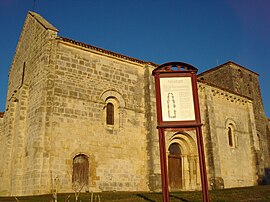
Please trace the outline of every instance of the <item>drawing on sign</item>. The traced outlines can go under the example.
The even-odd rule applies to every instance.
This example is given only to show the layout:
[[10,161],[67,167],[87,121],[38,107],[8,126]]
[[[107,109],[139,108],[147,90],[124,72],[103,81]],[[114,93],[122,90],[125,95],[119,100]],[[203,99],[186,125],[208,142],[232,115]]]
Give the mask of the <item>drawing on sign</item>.
[[167,98],[168,115],[169,118],[176,118],[176,106],[174,97],[173,93],[169,92]]
[[192,88],[191,78],[189,77],[167,77],[165,78],[160,78],[161,103],[162,107],[162,117],[163,121],[186,121],[195,120],[195,115],[193,99]]

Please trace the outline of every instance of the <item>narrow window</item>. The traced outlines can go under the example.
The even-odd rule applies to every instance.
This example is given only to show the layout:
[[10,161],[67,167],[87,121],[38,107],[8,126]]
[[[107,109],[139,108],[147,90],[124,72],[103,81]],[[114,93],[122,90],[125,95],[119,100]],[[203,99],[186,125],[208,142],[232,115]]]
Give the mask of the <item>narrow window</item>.
[[231,127],[229,125],[228,130],[228,136],[229,146],[231,146],[232,148],[233,144],[233,136]]
[[21,88],[24,82],[25,77],[24,79],[25,75],[25,68],[26,64],[24,61],[23,65],[22,76],[21,80],[21,84],[19,88]]
[[112,103],[108,103],[106,109],[106,121],[108,125],[114,125],[114,105]]

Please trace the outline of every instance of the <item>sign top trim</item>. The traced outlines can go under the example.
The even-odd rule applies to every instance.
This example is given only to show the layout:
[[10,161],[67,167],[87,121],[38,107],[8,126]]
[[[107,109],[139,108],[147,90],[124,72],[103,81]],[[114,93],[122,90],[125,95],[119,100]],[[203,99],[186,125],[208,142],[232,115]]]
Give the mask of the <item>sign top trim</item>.
[[198,69],[191,65],[186,63],[180,62],[170,62],[161,65],[152,71],[152,74],[153,76],[157,74],[164,73],[172,73],[187,72],[192,72],[197,73]]

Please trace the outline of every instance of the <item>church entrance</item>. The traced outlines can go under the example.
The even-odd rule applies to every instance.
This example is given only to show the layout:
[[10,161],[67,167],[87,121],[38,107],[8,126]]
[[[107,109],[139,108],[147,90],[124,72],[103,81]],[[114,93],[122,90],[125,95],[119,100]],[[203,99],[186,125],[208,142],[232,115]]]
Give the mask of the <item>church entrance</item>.
[[200,188],[200,180],[199,165],[199,161],[197,151],[197,146],[195,141],[196,137],[195,131],[191,130],[190,129],[189,133],[168,133],[167,137],[168,145],[167,143],[168,159],[168,182],[170,191],[188,190],[192,190]]
[[89,169],[89,162],[87,156],[81,154],[74,157],[73,162],[73,176],[72,174],[73,189],[76,191],[89,188],[88,187]]
[[182,188],[182,164],[181,153],[179,145],[176,143],[172,143],[169,148],[168,165],[168,173],[170,190],[178,190]]

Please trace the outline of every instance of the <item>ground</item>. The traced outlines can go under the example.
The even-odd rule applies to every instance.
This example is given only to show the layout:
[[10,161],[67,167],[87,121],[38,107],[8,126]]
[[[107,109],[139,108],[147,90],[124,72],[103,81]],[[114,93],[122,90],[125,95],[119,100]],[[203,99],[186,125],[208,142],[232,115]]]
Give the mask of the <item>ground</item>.
[[[254,201],[259,202],[270,202],[270,185],[266,185],[264,186],[260,186],[240,188],[229,189],[219,190],[213,190],[209,191],[210,199],[211,202],[215,201],[234,202],[239,202],[237,201],[245,202],[249,201],[250,202]],[[162,202],[162,193],[130,192],[103,192],[101,193],[96,193],[92,195],[91,193],[81,193],[78,198],[78,202],[108,202],[106,201],[115,202]],[[170,202],[182,201],[186,202],[197,201],[202,201],[202,194],[199,190],[195,192],[176,192],[170,193]],[[49,202],[53,201],[52,195],[44,195],[40,196],[16,197],[0,197],[0,201],[11,202],[19,201],[20,202]],[[75,196],[74,192],[69,194],[58,194],[58,202],[71,202],[75,201]]]

